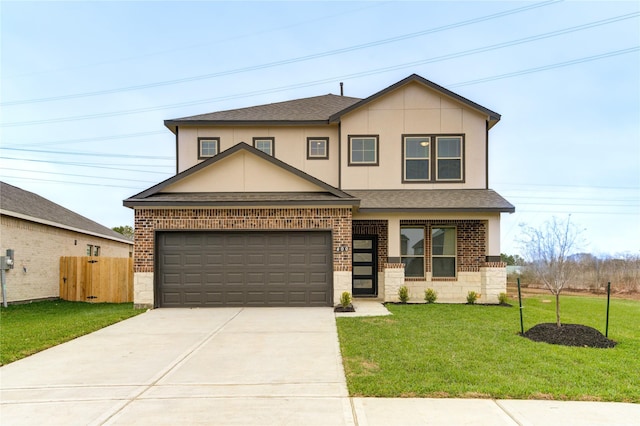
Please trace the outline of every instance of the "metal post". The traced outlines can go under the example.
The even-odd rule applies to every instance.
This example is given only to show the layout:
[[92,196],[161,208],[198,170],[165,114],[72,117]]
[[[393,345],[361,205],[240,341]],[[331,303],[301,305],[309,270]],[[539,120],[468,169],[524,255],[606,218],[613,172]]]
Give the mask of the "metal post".
[[6,279],[5,272],[4,268],[0,268],[0,275],[1,273],[0,282],[2,294],[3,304],[3,308],[7,308],[6,286]]
[[521,334],[524,335],[523,318],[523,313],[522,309],[523,309],[522,303],[521,290],[520,278],[517,278],[518,296],[519,302],[520,320],[521,330]]
[[609,317],[610,295],[610,290],[611,284],[612,283],[608,282],[607,291],[607,305],[606,316],[606,320],[605,337],[609,338],[608,337],[608,333]]

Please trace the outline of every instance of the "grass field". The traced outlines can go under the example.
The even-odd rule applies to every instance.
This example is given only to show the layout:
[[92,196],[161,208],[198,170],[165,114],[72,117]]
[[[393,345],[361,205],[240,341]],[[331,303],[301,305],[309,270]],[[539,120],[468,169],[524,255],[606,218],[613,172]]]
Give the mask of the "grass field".
[[[640,301],[615,299],[610,302],[609,338],[619,343],[613,349],[599,349],[560,346],[533,342],[520,336],[519,310],[515,301],[513,307],[438,304],[430,305],[387,305],[393,316],[382,317],[338,318],[338,330],[349,390],[352,396],[401,397],[443,397],[547,399],[640,402]],[[587,325],[605,332],[606,298],[565,296],[561,298],[561,313],[563,322]],[[526,330],[536,324],[555,321],[555,305],[548,295],[525,298],[523,313]]]
[[61,300],[29,303],[31,304],[10,305],[6,308],[0,308],[0,365],[6,364],[83,335],[144,312],[146,310],[135,310],[132,303],[119,304],[72,302]]

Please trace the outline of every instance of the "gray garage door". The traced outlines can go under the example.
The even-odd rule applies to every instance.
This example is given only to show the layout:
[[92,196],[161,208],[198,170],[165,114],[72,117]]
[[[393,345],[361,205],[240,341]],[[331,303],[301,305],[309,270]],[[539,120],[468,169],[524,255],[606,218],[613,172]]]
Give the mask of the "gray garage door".
[[159,307],[253,306],[332,306],[332,241],[330,232],[181,232],[162,232],[157,234],[156,299]]

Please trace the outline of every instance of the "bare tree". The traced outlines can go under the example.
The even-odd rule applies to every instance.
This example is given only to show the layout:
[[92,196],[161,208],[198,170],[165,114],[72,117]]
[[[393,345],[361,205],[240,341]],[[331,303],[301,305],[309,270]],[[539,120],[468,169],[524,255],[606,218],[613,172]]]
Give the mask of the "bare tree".
[[570,221],[570,214],[565,221],[559,220],[555,217],[550,218],[539,228],[521,225],[523,230],[522,248],[534,274],[555,297],[556,301],[556,324],[560,328],[560,294],[570,279],[575,269],[573,263],[570,258],[571,254],[583,244],[582,231]]

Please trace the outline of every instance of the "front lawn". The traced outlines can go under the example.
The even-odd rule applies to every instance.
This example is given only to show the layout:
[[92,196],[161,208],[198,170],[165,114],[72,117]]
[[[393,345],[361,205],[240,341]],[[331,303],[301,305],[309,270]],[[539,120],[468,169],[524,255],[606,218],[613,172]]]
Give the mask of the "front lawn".
[[29,303],[31,304],[10,305],[6,308],[0,308],[0,365],[6,364],[67,341],[139,314],[145,311],[133,309],[133,303],[124,303],[120,304],[72,302],[61,300]]
[[[511,301],[513,307],[438,304],[428,305],[386,305],[393,315],[384,317],[336,318],[349,391],[352,396],[399,397],[447,397],[525,399],[553,399],[640,402],[640,302],[616,299],[611,301],[609,338],[619,343],[614,348],[600,349],[561,346],[534,342],[520,336],[519,310],[516,301]],[[561,296],[561,319],[566,323],[577,323],[596,328],[605,334],[606,298]],[[555,321],[555,307],[551,297],[543,295],[524,299],[524,313],[525,331],[536,324]]]

